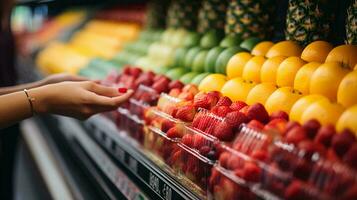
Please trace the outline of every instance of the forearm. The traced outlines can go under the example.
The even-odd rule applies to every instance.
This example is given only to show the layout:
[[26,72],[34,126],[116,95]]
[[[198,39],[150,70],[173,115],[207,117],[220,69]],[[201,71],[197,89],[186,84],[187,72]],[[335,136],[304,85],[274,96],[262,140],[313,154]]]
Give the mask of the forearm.
[[9,126],[13,124],[29,117],[31,117],[32,113],[30,105],[26,95],[23,91],[13,93],[9,94],[0,96],[0,129]]
[[0,88],[0,96],[3,95],[12,93],[24,90],[25,89],[30,89],[44,85],[44,81],[42,80],[40,81],[39,81],[31,83],[24,84],[8,87],[4,87]]

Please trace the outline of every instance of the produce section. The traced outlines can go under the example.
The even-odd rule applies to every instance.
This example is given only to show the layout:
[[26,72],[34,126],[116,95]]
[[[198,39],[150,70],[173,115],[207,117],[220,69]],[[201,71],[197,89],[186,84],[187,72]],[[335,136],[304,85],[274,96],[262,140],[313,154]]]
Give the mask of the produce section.
[[[87,152],[91,143],[109,155],[107,159],[133,170],[131,159],[136,159],[133,173],[140,188],[141,183],[151,192],[143,192],[144,196],[166,199],[210,199],[223,200],[246,199],[311,199],[331,200],[336,199],[351,200],[357,198],[357,86],[356,1],[352,0],[347,3],[309,0],[305,1],[291,0],[279,4],[274,0],[237,0],[232,1],[206,0],[199,1],[173,0],[166,3],[154,0],[144,6],[140,4],[99,10],[71,35],[67,41],[51,41],[35,56],[37,68],[44,74],[66,72],[100,80],[103,85],[134,90],[133,96],[114,111],[101,114],[84,122],[75,122],[70,119],[59,119],[64,123],[74,124],[84,129],[86,133],[72,133]],[[112,145],[120,149],[121,154],[131,158],[118,158]],[[344,9],[333,9],[338,5]],[[68,131],[62,124],[63,132]]]

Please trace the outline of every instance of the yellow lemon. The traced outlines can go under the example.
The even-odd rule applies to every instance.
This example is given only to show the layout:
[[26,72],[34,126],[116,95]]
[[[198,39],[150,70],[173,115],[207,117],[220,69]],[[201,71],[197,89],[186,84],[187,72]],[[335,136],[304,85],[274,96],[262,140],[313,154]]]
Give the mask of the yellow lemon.
[[229,80],[225,83],[221,90],[221,93],[225,96],[229,97],[232,101],[246,101],[247,96],[250,90],[256,85],[255,83],[243,80],[241,77],[240,77]]
[[243,78],[243,79],[251,81],[258,83],[260,82],[260,70],[262,66],[266,59],[262,56],[257,56],[253,57],[248,61],[244,67],[242,76]]
[[246,99],[246,103],[250,105],[256,103],[260,103],[264,105],[269,96],[278,88],[272,83],[260,83],[252,88],[249,93]]
[[349,73],[342,79],[342,80],[338,88],[337,97],[337,101],[343,105],[343,106],[348,107],[352,106],[356,104],[357,104],[357,71],[353,71]]
[[236,53],[232,58],[231,57],[227,65],[226,70],[227,77],[230,79],[237,77],[241,77],[245,65],[253,56],[250,54],[246,52]]
[[351,107],[344,111],[338,120],[337,125],[336,127],[339,132],[343,131],[343,129],[347,128],[354,132],[356,135],[357,133],[357,105],[355,105]]
[[295,76],[297,72],[306,62],[301,59],[302,58],[296,57],[287,57],[279,66],[277,72],[276,79],[276,83],[279,87],[290,86],[292,87],[294,83]]
[[342,63],[342,66],[348,68],[353,69],[354,67],[357,63],[357,46],[355,45],[340,45],[331,50],[326,59],[325,62],[337,62]]
[[279,66],[286,58],[285,56],[274,56],[276,57],[269,58],[265,61],[261,68],[260,72],[260,76],[261,82],[268,82],[276,84],[276,76],[277,70]]
[[209,91],[220,91],[223,86],[226,82],[226,76],[225,76],[221,74],[210,74],[202,80],[199,86],[199,90],[202,91],[208,92]]
[[327,101],[327,98],[321,95],[308,95],[303,97],[302,97],[298,100],[295,102],[290,111],[290,112],[289,116],[291,120],[296,121],[301,123],[301,117],[305,110],[313,103],[317,101],[322,99],[326,99]]
[[302,50],[302,49],[296,42],[290,41],[282,41],[278,43],[277,43],[269,49],[269,50],[266,55],[267,58],[269,58],[277,56],[284,56],[288,57],[292,56],[296,56],[300,57]]
[[301,58],[307,62],[315,62],[324,63],[329,52],[333,49],[333,45],[325,41],[314,41],[305,47],[301,55]]
[[251,54],[255,56],[265,56],[268,51],[274,44],[273,42],[269,41],[264,41],[259,43],[252,49]]
[[309,94],[310,82],[311,77],[316,69],[321,65],[321,63],[315,62],[310,62],[301,67],[296,74],[294,82],[294,89],[295,89],[303,93],[304,94]]
[[281,110],[287,113],[289,113],[291,108],[296,101],[300,98],[302,97],[302,95],[291,87],[283,87],[274,91],[265,102],[265,106],[267,110],[270,114],[275,111]]

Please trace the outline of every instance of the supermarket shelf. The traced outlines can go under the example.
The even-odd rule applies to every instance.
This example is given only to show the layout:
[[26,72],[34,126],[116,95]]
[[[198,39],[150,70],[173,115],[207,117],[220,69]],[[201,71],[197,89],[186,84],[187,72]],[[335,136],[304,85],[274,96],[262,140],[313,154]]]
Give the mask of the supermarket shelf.
[[[123,135],[115,126],[115,124],[108,119],[100,115],[98,115],[91,118],[85,122],[83,127],[78,121],[68,118],[62,117],[58,117],[59,121],[59,126],[63,133],[65,133],[68,138],[76,138],[79,144],[97,164],[105,175],[116,185],[118,190],[126,190],[117,182],[116,173],[116,165],[121,165],[128,170],[139,181],[138,185],[145,186],[149,189],[148,193],[151,199],[178,199],[199,199],[201,198],[189,189],[185,187],[169,174],[160,168],[152,161],[148,159],[137,144]],[[84,127],[88,130],[91,131],[85,131]],[[93,141],[94,137],[97,142]]]

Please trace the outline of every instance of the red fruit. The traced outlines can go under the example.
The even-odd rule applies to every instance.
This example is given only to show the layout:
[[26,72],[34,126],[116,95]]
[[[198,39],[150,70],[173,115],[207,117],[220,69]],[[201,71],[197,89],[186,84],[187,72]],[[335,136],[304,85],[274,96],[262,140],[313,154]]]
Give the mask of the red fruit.
[[351,167],[357,170],[357,143],[353,144],[350,148],[345,154],[343,157],[343,161],[349,165]]
[[228,161],[231,156],[231,154],[227,152],[223,152],[219,157],[219,163],[222,167],[227,168]]
[[182,90],[184,92],[190,92],[194,95],[196,95],[199,91],[196,85],[192,84],[187,84],[189,85],[185,85]]
[[235,101],[237,102],[233,102],[230,106],[231,109],[235,111],[239,111],[244,107],[248,105],[244,102],[242,101]]
[[142,76],[138,77],[135,81],[135,84],[137,88],[140,84],[142,85],[151,86],[153,84],[153,80],[152,79],[148,79],[148,78],[144,76]]
[[175,123],[173,121],[164,119],[162,121],[161,127],[161,131],[165,132],[165,133],[170,129],[175,126]]
[[258,182],[260,179],[261,175],[261,171],[260,167],[258,167],[255,163],[251,162],[245,162],[243,169],[243,176],[244,180],[251,182]]
[[194,106],[192,105],[185,105],[180,107],[179,107],[176,112],[175,117],[186,122],[191,122],[193,120],[196,113],[196,110]]
[[290,143],[292,143],[296,145],[300,142],[306,139],[307,139],[306,133],[304,129],[303,128],[299,126],[296,126],[294,127],[286,133],[285,138],[285,142]]
[[250,106],[246,106],[240,109],[241,114],[242,113],[247,116],[248,111],[249,107]]
[[211,91],[206,93],[208,94],[208,95],[216,97],[218,99],[222,96],[220,92],[218,91]]
[[159,80],[154,82],[152,86],[153,89],[159,93],[165,92],[168,91],[168,86],[169,80],[165,78],[161,78],[163,79],[159,79]]
[[218,116],[222,117],[226,116],[230,111],[231,113],[231,109],[227,106],[215,106],[211,109],[212,113],[213,113]]
[[126,88],[118,88],[118,92],[121,93],[126,93],[128,89]]
[[230,106],[232,103],[232,101],[230,100],[231,99],[225,96],[222,97],[220,97],[216,105],[217,106]]
[[125,66],[122,70],[122,73],[128,75],[130,75],[130,71],[131,71],[129,66]]
[[295,200],[310,199],[306,194],[303,189],[303,186],[301,182],[296,180],[294,180],[286,189],[284,197],[286,197],[283,199],[291,200]]
[[278,111],[273,112],[270,116],[270,120],[279,119],[285,119],[283,120],[289,121],[289,115],[285,112],[280,110]]
[[211,150],[212,149],[208,146],[204,146],[199,149],[199,153],[204,156],[208,156],[207,155]]
[[290,129],[294,128],[296,126],[300,126],[300,124],[298,122],[294,121],[288,121],[286,125],[285,130],[283,134],[284,135],[286,135],[287,132],[291,130]]
[[238,169],[242,169],[244,165],[244,163],[245,161],[237,156],[232,156],[232,155],[228,158],[227,165],[227,169],[233,170]]
[[167,77],[161,74],[156,74],[153,79],[154,82],[158,81],[160,79],[164,79],[162,78],[169,79]]
[[225,119],[226,121],[227,122],[236,128],[237,127],[238,127],[243,123],[244,123],[248,122],[248,118],[242,113],[238,111],[234,111],[232,112],[231,112],[227,114]]
[[136,67],[132,67],[131,69],[130,67],[130,75],[131,75],[136,78],[140,76],[139,75],[143,72],[142,71],[141,69]]
[[355,137],[353,133],[350,130],[346,129],[339,134],[335,134],[332,139],[331,145],[332,147],[339,157],[343,157],[343,156],[349,149],[355,141]]
[[170,88],[168,89],[173,89],[176,88],[181,89],[185,86],[184,85],[181,81],[177,80],[174,80],[170,82],[168,87]]
[[301,141],[298,145],[298,148],[303,151],[304,155],[304,157],[310,159],[314,153],[319,153],[320,156],[324,156],[326,151],[323,145],[317,143],[317,144],[309,140],[303,140],[305,141]]
[[179,138],[183,137],[184,133],[183,132],[183,128],[180,126],[175,126],[171,128],[167,131],[166,136],[170,138]]
[[340,160],[340,159],[333,149],[331,148],[329,148],[326,152],[326,156],[327,160],[329,160],[333,162],[339,162]]
[[182,143],[189,147],[192,147],[194,143],[193,138],[193,136],[189,134],[187,134],[183,136],[181,140]]
[[198,134],[194,134],[196,135],[193,135],[193,146],[195,149],[199,149],[204,146],[206,146],[206,139],[202,136]]
[[214,96],[203,93],[199,93],[195,95],[194,100],[194,105],[196,108],[200,108],[211,109],[217,102],[217,100],[219,99]]
[[256,150],[252,152],[251,156],[254,160],[255,159],[262,161],[266,161],[267,160],[269,156],[267,151],[265,150]]
[[301,126],[305,129],[305,130],[307,134],[307,135],[310,139],[314,139],[314,138],[316,135],[321,126],[321,124],[315,119],[311,119],[307,121]]
[[222,122],[220,122],[214,129],[213,135],[219,139],[219,140],[224,141],[229,141],[233,140],[234,137],[233,126],[224,121]]
[[178,97],[180,95],[181,91],[182,90],[178,88],[174,88],[170,90],[169,95],[173,97]]
[[322,126],[318,131],[314,139],[314,142],[322,144],[326,147],[330,147],[332,139],[336,132],[336,131],[333,125],[329,124],[329,125]]
[[247,125],[247,127],[257,130],[262,130],[264,129],[264,125],[260,122],[256,120],[251,120]]
[[353,186],[348,188],[347,190],[342,196],[341,200],[353,200],[357,199],[357,186],[355,185]]
[[264,130],[267,131],[277,131],[279,135],[282,135],[285,130],[287,122],[285,119],[281,118],[276,118],[272,120],[267,124],[265,125]]
[[255,119],[263,123],[267,123],[269,120],[269,115],[268,113],[262,104],[258,103],[256,103],[250,106],[249,107],[247,111],[247,116],[250,120]]
[[182,99],[188,101],[190,101],[194,99],[194,95],[190,92],[183,92],[177,96],[179,97],[177,98]]

